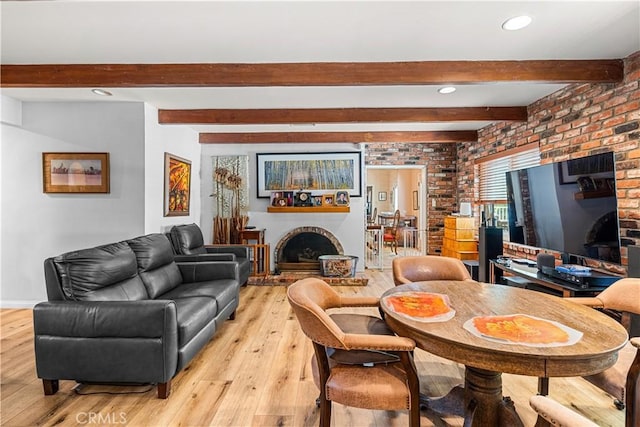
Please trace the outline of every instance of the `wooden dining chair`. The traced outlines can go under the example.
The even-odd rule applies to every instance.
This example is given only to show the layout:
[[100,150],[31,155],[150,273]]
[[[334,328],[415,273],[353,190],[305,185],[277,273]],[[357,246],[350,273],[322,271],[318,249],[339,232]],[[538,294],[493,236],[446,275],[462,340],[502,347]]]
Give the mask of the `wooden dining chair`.
[[325,310],[348,307],[377,307],[380,301],[376,298],[364,297],[343,297],[321,279],[312,277],[299,280],[288,287],[287,296],[303,332],[312,341],[315,355],[312,359],[313,378],[320,391],[319,403],[320,409],[320,427],[330,427],[332,402],[359,408],[383,410],[409,410],[409,427],[420,426],[419,382],[412,354],[416,344],[412,339],[396,336],[380,318],[362,314],[336,313],[328,314]]
[[367,225],[372,225],[376,224],[377,220],[377,207],[374,207],[372,214],[367,219]]
[[422,256],[408,256],[393,258],[392,263],[393,278],[395,286],[409,283],[422,281],[443,280],[468,281],[473,281],[472,277],[463,263],[458,259],[450,257],[427,255]]
[[389,227],[385,227],[383,235],[383,242],[390,244],[392,250],[397,256],[397,252],[399,237],[400,210],[396,210],[394,214],[392,225]]
[[[634,337],[619,352],[617,362],[610,368],[600,373],[583,378],[605,391],[614,397],[614,404],[619,409],[626,409],[625,426],[630,427],[636,427],[640,425],[640,337]],[[629,313],[640,315],[640,278],[625,278],[615,282],[595,297],[583,297],[565,298],[568,300],[595,308],[621,312],[623,316]]]

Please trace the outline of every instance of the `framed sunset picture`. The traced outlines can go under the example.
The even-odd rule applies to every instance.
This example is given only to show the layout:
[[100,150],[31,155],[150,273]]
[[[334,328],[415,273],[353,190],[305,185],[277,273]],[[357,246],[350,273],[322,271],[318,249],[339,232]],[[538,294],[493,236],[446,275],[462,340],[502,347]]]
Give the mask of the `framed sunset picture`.
[[43,174],[43,193],[109,193],[110,189],[109,160],[109,153],[81,153],[77,152],[55,153],[47,152],[42,154]]

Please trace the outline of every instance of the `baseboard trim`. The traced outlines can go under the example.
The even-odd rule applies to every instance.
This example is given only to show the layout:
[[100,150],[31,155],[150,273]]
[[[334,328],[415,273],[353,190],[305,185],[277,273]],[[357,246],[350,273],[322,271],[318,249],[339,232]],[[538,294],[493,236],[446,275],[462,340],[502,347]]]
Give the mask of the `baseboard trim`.
[[33,309],[35,305],[43,301],[17,300],[0,300],[0,309],[11,309],[26,308]]

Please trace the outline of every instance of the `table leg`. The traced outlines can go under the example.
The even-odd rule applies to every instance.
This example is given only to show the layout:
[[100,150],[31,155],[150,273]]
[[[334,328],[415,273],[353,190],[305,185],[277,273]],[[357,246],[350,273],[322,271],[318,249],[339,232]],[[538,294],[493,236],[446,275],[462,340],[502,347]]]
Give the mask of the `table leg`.
[[439,415],[456,415],[465,417],[465,425],[480,427],[492,426],[509,427],[523,427],[524,425],[516,411],[513,403],[509,397],[502,397],[502,386],[501,373],[474,368],[467,366],[465,370],[465,386],[455,386],[446,396],[439,398],[429,398],[421,396],[420,403],[425,408],[433,411]]

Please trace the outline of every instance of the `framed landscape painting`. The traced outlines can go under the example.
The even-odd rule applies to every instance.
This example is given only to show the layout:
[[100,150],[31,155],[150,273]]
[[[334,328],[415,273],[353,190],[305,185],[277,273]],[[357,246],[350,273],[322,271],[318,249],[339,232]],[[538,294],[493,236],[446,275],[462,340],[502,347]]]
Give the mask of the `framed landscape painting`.
[[110,193],[109,153],[89,153],[67,152],[65,153],[42,153],[43,167],[43,193]]
[[188,216],[190,211],[190,195],[191,161],[176,156],[169,153],[165,153],[164,200],[164,216]]
[[361,152],[352,152],[300,153],[257,153],[257,198],[268,198],[273,191],[294,191],[307,190],[316,193],[334,193],[338,191],[346,191],[350,197],[361,197]]

